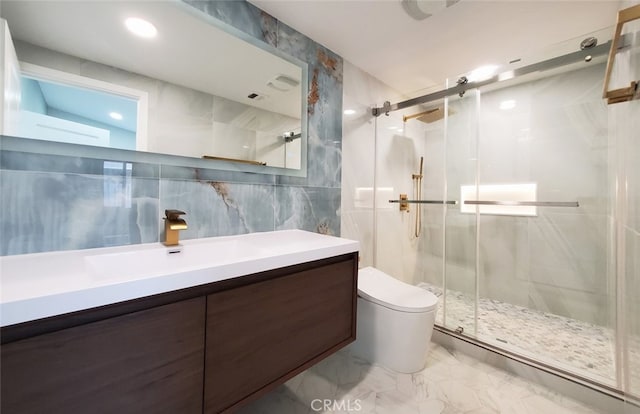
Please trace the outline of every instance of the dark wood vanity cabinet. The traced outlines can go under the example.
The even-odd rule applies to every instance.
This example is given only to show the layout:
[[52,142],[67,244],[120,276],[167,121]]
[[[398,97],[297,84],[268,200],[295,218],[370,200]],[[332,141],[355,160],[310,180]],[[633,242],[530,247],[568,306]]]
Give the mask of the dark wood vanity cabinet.
[[2,414],[53,413],[119,413],[200,413],[202,409],[202,375],[203,371],[205,298],[195,298],[32,337],[1,345],[1,410]]
[[272,389],[356,339],[357,253],[353,253],[112,305],[2,328],[0,332],[0,410],[3,414],[52,413],[208,413],[231,412]]
[[355,293],[357,289],[353,275],[354,263],[350,260],[310,269],[209,295],[207,299],[207,313],[205,379],[205,413],[218,413],[244,402],[246,398],[256,397],[282,383],[355,339]]

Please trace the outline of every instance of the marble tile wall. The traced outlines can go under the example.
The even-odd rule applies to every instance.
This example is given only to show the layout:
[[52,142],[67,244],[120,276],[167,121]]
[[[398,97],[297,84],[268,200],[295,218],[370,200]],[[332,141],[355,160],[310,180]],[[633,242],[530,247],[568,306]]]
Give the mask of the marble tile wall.
[[[389,274],[408,283],[415,284],[426,281],[441,287],[443,271],[443,211],[441,206],[425,205],[420,207],[412,205],[409,213],[399,211],[398,205],[388,203],[388,199],[398,199],[400,192],[413,196],[412,174],[418,173],[420,156],[424,157],[424,174],[441,183],[437,185],[423,185],[423,199],[444,199],[444,189],[443,153],[444,131],[442,122],[429,124],[416,121],[404,123],[403,116],[419,112],[424,108],[415,107],[374,118],[371,114],[371,107],[382,105],[384,101],[398,102],[407,99],[377,79],[345,62],[344,108],[356,109],[355,115],[345,115],[344,125],[342,205],[342,235],[361,241],[361,266],[374,265]],[[418,207],[422,210],[421,237],[415,237],[415,212]],[[374,165],[375,169],[377,194],[375,211],[373,205]]]
[[[481,98],[479,172],[481,184],[537,182],[537,198],[541,201],[579,201],[580,208],[538,208],[536,218],[483,216],[480,225],[481,242],[480,295],[486,297],[605,326],[613,326],[613,303],[608,294],[609,279],[614,276],[608,273],[608,209],[611,204],[609,197],[608,156],[610,145],[607,135],[607,108],[601,97],[601,87],[604,70],[603,63],[483,94]],[[501,103],[512,99],[516,106],[511,109],[500,109]]]
[[373,198],[374,176],[375,121],[371,115],[371,107],[373,102],[379,102],[386,99],[385,93],[392,90],[373,77],[345,60],[344,68],[343,108],[353,110],[354,114],[345,114],[343,120],[343,166],[341,200],[341,234],[345,237],[360,241],[360,267],[370,266],[374,265],[374,253],[373,248],[375,235],[373,226],[374,210]]
[[[0,144],[0,232],[0,255],[6,255],[151,242],[161,240],[161,217],[165,208],[176,208],[186,211],[189,228],[182,237],[191,238],[237,234],[255,231],[297,228],[336,235],[340,234],[341,171],[342,163],[342,58],[245,1],[186,1],[192,5],[309,64],[309,117],[308,172],[305,178],[179,167],[165,162],[167,155],[142,162],[119,162],[118,150],[86,149],[77,157],[10,151]],[[121,171],[114,170],[112,163],[123,165]],[[177,130],[174,135],[179,136],[185,131]]]

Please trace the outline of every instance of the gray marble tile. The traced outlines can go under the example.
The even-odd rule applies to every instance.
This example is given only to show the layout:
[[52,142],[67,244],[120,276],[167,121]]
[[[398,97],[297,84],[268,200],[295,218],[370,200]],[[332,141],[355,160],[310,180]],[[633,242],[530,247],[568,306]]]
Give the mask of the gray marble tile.
[[603,216],[555,214],[546,213],[531,221],[529,226],[530,280],[545,283],[554,286],[568,288],[593,293],[604,292],[606,288],[607,278],[606,264],[607,260],[607,218]]
[[0,212],[0,226],[2,233],[0,240],[0,252],[4,255],[21,254],[57,250],[81,249],[158,241],[158,181],[119,175],[98,176],[60,173],[45,173],[2,170],[0,174]]
[[340,231],[339,213],[340,207],[340,188],[324,188],[281,186],[276,186],[276,205],[275,214],[276,222],[275,226],[276,230],[285,229],[298,229],[338,236]]
[[[109,158],[92,158],[76,156],[66,156],[2,150],[0,153],[0,167],[4,170],[13,170],[47,172],[66,173],[96,175],[103,175],[105,170],[105,163],[112,160]],[[154,178],[159,178],[159,168],[156,164],[132,162],[131,176],[135,177]]]
[[4,170],[13,170],[32,171],[94,174],[101,175],[103,170],[103,160],[88,158],[61,156],[4,150],[0,152],[0,167]]
[[277,46],[277,20],[253,5],[243,0],[220,1],[212,0],[181,0],[186,3],[244,32],[273,46]]
[[211,181],[187,181],[162,179],[160,183],[160,211],[167,209],[177,209],[187,212],[184,217],[188,224],[189,229],[182,231],[182,237],[186,239],[231,235],[274,230],[274,186],[230,183]]
[[283,176],[279,177],[278,184],[303,185],[322,187],[340,187],[342,156],[341,150],[342,136],[342,104],[343,60],[336,54],[316,43],[286,25],[279,24],[279,49],[309,63],[308,132],[308,170],[306,180]]
[[[492,413],[573,413],[594,414],[598,412],[553,390],[540,386],[461,354],[452,353],[433,343],[430,347],[427,366],[423,371],[412,375],[396,373],[375,365],[369,365],[349,355],[366,373],[358,382],[339,386],[326,378],[317,376],[314,367],[304,372],[299,387],[284,385],[246,407],[241,413],[263,413],[276,414],[305,412],[304,407],[311,413],[346,413],[353,412],[378,414],[389,413],[393,414]],[[329,399],[327,409],[311,405],[313,400]],[[327,359],[345,362],[345,354],[337,353]],[[327,362],[325,368],[336,364]]]
[[480,262],[479,289],[481,297],[488,297],[523,306],[528,305],[528,278],[523,268],[529,263],[529,244],[522,241],[527,241],[528,231],[528,222],[526,217],[500,217],[482,215],[480,222],[480,244],[479,248]]
[[199,168],[168,165],[160,165],[160,177],[164,179],[189,180],[202,181],[213,181],[234,183],[257,184],[264,184],[271,185],[275,184],[276,176],[269,174],[261,174],[238,171],[232,171],[209,168]]
[[336,400],[337,383],[322,375],[317,374],[312,368],[306,373],[296,391],[296,395],[299,401],[308,407],[312,407],[313,400]]
[[295,392],[286,386],[282,386],[258,400],[243,407],[237,413],[242,414],[308,414],[310,410],[310,406],[300,401]]

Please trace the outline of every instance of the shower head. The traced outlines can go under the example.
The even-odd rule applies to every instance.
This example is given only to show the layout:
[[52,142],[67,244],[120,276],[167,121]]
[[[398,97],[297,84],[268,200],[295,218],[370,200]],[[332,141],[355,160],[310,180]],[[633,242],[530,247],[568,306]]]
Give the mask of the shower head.
[[[434,108],[418,113],[410,115],[403,116],[403,121],[405,122],[411,119],[416,119],[422,122],[429,123],[435,122],[440,120],[444,118],[444,108],[441,106]],[[448,115],[452,115],[452,110],[448,110]]]

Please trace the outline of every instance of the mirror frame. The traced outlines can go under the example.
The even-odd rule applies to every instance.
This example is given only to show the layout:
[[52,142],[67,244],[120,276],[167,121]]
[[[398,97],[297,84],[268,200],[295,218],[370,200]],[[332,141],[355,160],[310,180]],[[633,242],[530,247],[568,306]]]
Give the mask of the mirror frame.
[[290,55],[263,41],[235,27],[216,18],[181,0],[170,0],[186,13],[203,20],[214,27],[283,59],[301,68],[301,146],[301,156],[300,169],[292,169],[280,167],[253,165],[228,161],[203,159],[178,155],[75,144],[71,144],[20,137],[3,136],[1,142],[1,148],[5,150],[66,156],[77,156],[89,158],[105,158],[128,162],[154,163],[182,167],[262,174],[277,175],[307,178],[308,127],[308,107],[307,100],[309,85],[308,63]]

